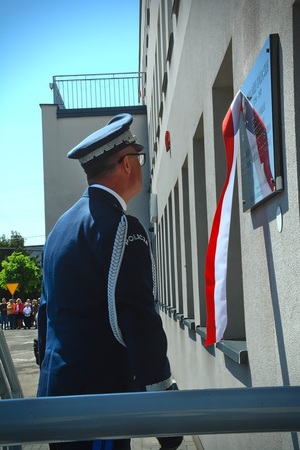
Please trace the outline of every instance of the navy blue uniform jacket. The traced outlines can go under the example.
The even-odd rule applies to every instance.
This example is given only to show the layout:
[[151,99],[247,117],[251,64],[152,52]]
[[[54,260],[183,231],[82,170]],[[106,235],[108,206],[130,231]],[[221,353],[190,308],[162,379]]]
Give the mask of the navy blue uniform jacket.
[[156,313],[153,293],[154,283],[152,258],[148,236],[140,222],[132,216],[126,216],[115,196],[100,188],[89,187],[80,200],[57,221],[45,244],[43,267],[43,291],[38,316],[39,347],[41,368],[37,396],[70,395],[156,390],[164,390],[170,386],[170,368],[167,356],[167,343],[160,316]]

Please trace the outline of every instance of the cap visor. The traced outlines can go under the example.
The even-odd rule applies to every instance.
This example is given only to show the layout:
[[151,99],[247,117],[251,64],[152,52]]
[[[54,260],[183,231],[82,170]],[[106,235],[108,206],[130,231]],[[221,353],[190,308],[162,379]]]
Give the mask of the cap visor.
[[144,146],[140,145],[142,144],[135,143],[131,143],[133,144],[129,144],[131,145],[135,148],[137,152],[139,152],[144,149]]

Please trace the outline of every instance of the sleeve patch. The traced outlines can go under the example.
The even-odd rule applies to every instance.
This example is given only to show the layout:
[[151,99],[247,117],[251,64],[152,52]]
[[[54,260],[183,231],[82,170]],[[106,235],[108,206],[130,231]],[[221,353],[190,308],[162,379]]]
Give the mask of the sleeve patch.
[[139,240],[143,242],[148,246],[148,239],[144,236],[141,234],[139,234],[135,233],[137,234],[132,234],[128,236],[127,237],[126,241],[125,243],[127,247],[130,243],[131,243],[135,241],[139,241]]

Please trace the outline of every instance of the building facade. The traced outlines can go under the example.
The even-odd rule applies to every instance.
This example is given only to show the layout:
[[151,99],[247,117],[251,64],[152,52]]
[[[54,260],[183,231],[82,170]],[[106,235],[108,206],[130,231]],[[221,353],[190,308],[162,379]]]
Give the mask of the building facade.
[[[156,251],[158,278],[158,302],[169,340],[169,349],[174,375],[182,389],[295,385],[300,381],[300,358],[297,346],[300,317],[300,301],[298,281],[300,263],[299,214],[299,45],[300,1],[268,1],[140,0],[140,71],[147,73],[143,97],[147,110],[151,178],[152,218],[154,229],[153,240]],[[244,211],[242,185],[246,176],[238,153],[232,208],[227,271],[227,310],[228,322],[223,339],[215,345],[205,346],[207,317],[205,269],[207,248],[214,216],[226,177],[226,160],[222,122],[235,96],[245,83],[269,35],[276,35],[279,43],[277,69],[280,79],[271,81],[279,90],[280,105],[273,120],[275,144],[280,144],[280,161],[283,184],[275,195]],[[200,436],[204,449],[299,449],[299,435],[284,434],[222,435]],[[275,134],[281,122],[281,136]]]
[[[87,187],[86,177],[78,161],[67,159],[67,153],[90,134],[107,124],[114,115],[125,111],[132,114],[134,118],[133,124],[131,128],[133,133],[138,136],[139,142],[147,148],[148,137],[147,132],[146,109],[144,105],[113,108],[102,108],[96,107],[91,109],[85,108],[59,108],[58,104],[42,104],[43,152],[44,178],[45,226],[47,236],[60,216],[80,198]],[[150,180],[149,158],[146,158],[146,163],[143,167],[143,190],[141,194],[130,202],[128,206],[128,212],[134,215],[139,215],[145,227],[149,229],[149,186]]]

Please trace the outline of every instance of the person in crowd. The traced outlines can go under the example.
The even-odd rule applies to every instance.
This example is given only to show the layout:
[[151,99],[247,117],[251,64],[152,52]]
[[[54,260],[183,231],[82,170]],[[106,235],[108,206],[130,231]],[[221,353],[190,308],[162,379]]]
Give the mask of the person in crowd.
[[9,299],[9,300],[7,303],[7,309],[8,325],[9,329],[15,329],[16,327],[16,322],[15,307],[15,303],[14,299]]
[[29,299],[28,298],[24,305],[23,311],[24,321],[24,328],[27,329],[31,329],[31,303]]
[[5,329],[5,330],[8,329],[8,324],[7,307],[7,302],[6,298],[2,298],[2,300],[0,306],[1,316],[1,320],[2,330]]
[[33,299],[31,305],[31,326],[35,328],[37,328],[36,315],[37,317],[38,308],[39,306],[38,301],[37,299]]
[[[162,391],[176,389],[167,355],[167,341],[160,317],[156,310],[154,301],[155,289],[154,265],[149,238],[144,228],[137,218],[126,214],[127,203],[142,191],[142,167],[146,156],[129,129],[133,119],[128,113],[116,116],[104,127],[86,138],[67,155],[72,159],[78,159],[87,176],[88,187],[81,198],[60,218],[49,235],[45,244],[43,262],[43,290],[38,315],[38,326],[40,370],[37,396],[58,396],[141,391]],[[51,449],[91,450],[96,448],[116,450],[130,450],[130,439],[100,441],[81,442],[49,444]],[[183,437],[158,438],[163,450],[177,449]]]
[[22,301],[19,297],[16,301],[16,309],[15,307],[16,313],[16,320],[17,328],[19,329],[23,328],[23,308],[24,306]]

